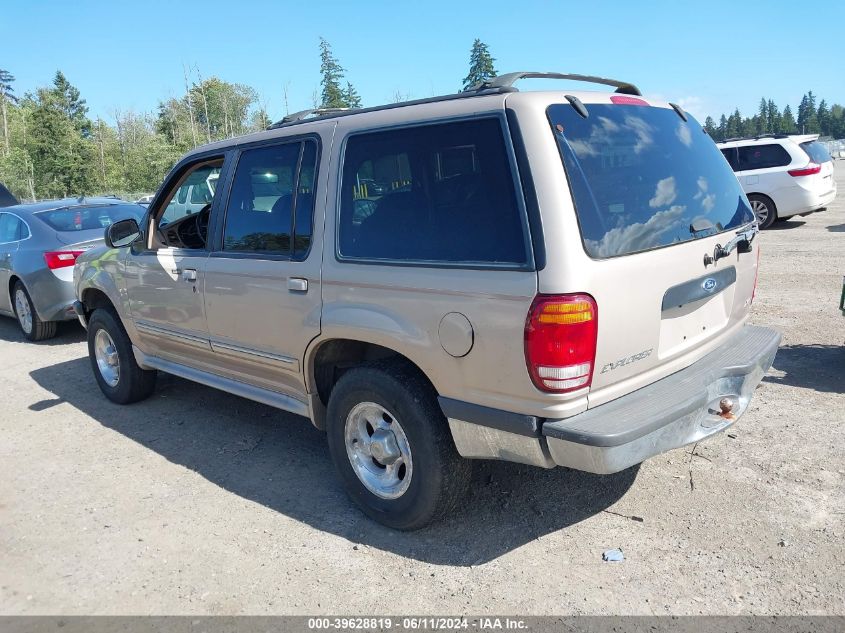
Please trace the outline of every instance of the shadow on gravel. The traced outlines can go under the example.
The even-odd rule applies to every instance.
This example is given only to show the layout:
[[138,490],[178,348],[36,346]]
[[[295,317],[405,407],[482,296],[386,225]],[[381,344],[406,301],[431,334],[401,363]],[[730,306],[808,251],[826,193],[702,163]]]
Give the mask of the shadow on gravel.
[[845,232],[845,223],[841,224],[835,225],[831,225],[826,227],[829,232]]
[[763,380],[768,383],[799,387],[833,393],[845,393],[845,345],[792,345],[781,347],[778,351],[773,364],[774,369],[784,372],[785,376],[766,376]]
[[438,524],[413,533],[396,532],[372,522],[356,509],[341,488],[329,456],[324,435],[303,418],[160,372],[158,386],[150,400],[124,407],[108,402],[95,384],[87,356],[30,372],[37,384],[57,396],[29,406],[35,411],[65,400],[103,426],[116,431],[235,494],[261,504],[311,526],[358,543],[435,564],[466,566],[485,563],[544,535],[569,527],[612,506],[633,485],[638,467],[607,477],[562,469],[549,470],[498,462],[477,462],[470,493],[455,514]]
[[31,342],[25,339],[23,334],[16,320],[5,316],[0,316],[0,340],[36,346],[42,346],[63,345],[71,343],[86,341],[86,332],[77,321],[65,321],[58,324],[57,331],[57,335],[53,338],[37,342]]
[[770,231],[786,230],[798,228],[805,225],[807,221],[797,221],[787,218],[787,219],[776,222],[765,230]]

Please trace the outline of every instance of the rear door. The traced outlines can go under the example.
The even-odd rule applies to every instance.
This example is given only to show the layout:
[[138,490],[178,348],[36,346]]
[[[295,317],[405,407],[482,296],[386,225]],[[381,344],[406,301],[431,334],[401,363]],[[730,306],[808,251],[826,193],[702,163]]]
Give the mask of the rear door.
[[295,396],[303,394],[302,355],[308,344],[320,331],[321,282],[319,249],[310,248],[315,236],[314,227],[322,227],[322,220],[314,222],[316,198],[325,198],[325,186],[318,174],[321,147],[330,143],[332,126],[327,126],[323,137],[319,134],[283,139],[242,149],[237,156],[223,220],[206,268],[204,288],[206,313],[211,346],[219,372],[232,378]]
[[[739,183],[718,149],[693,118],[684,119],[671,108],[649,106],[645,100],[613,97],[622,103],[587,103],[588,118],[584,118],[569,104],[549,106],[547,113],[563,161],[576,210],[581,238],[581,253],[569,252],[570,269],[563,274],[574,286],[568,291],[588,291],[598,303],[598,339],[590,399],[591,406],[607,401],[679,369],[705,353],[748,316],[756,273],[757,254],[734,252],[713,262],[717,244],[723,245],[753,222],[753,215]],[[541,293],[545,284],[546,273],[541,273]]]
[[19,242],[21,238],[21,228],[22,222],[13,214],[0,212],[0,310],[9,312],[13,310],[9,288],[13,254],[17,251]]

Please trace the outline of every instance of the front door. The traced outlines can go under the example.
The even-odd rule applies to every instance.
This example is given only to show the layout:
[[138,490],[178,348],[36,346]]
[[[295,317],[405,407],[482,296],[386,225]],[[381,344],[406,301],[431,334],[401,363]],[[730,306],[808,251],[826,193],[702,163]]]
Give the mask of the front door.
[[231,378],[299,398],[303,398],[302,357],[308,342],[319,334],[321,298],[319,249],[311,249],[312,227],[323,225],[314,221],[315,200],[326,185],[316,178],[321,138],[317,134],[246,148],[240,152],[231,182],[224,222],[219,223],[219,231],[205,271],[205,305],[210,341],[220,372]]
[[[219,203],[214,185],[223,165],[223,157],[214,157],[186,167],[173,177],[156,207],[152,209],[144,241],[135,243],[127,256],[125,277],[131,315],[140,338],[141,348],[145,353],[183,364],[201,367],[208,362],[210,351],[202,291],[209,250],[207,243],[211,215]],[[202,190],[204,205],[187,209],[175,202],[195,188]]]

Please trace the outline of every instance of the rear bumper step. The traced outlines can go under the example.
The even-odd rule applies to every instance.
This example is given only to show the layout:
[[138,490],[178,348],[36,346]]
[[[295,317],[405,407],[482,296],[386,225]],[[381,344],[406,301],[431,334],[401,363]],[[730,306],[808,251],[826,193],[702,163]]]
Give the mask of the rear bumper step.
[[[568,419],[544,422],[542,428],[552,460],[558,465],[596,473],[611,473],[620,471],[657,454],[696,442],[723,430],[733,424],[747,409],[752,393],[772,364],[780,341],[780,334],[770,329],[753,326],[746,326],[719,348],[685,369],[632,393]],[[730,416],[722,417],[719,402],[727,397],[733,404]]]
[[[687,368],[634,392],[580,414],[561,420],[547,420],[482,407],[440,397],[440,404],[448,419],[456,447],[461,455],[468,458],[498,459],[548,467],[561,466],[601,474],[618,472],[660,453],[699,441],[731,426],[747,409],[752,393],[772,364],[780,342],[780,334],[767,328],[746,326],[717,349]],[[723,417],[719,404],[723,398],[729,399],[732,407],[729,415]]]

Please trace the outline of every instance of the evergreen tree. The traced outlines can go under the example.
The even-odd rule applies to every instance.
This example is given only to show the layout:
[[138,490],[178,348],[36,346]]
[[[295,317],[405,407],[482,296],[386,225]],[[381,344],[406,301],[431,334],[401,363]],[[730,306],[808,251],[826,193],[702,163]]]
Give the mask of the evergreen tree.
[[769,99],[767,103],[766,113],[769,130],[773,133],[777,133],[781,132],[781,116],[778,109],[773,100]]
[[2,112],[3,134],[3,155],[8,156],[11,150],[8,126],[8,112],[7,103],[14,104],[18,103],[18,99],[14,94],[14,90],[11,84],[15,81],[15,77],[8,71],[0,69],[0,109]]
[[361,100],[351,83],[347,81],[345,89],[341,88],[345,70],[334,56],[330,45],[324,38],[320,38],[321,76],[322,91],[320,108],[338,108],[361,107]]
[[784,109],[781,119],[781,129],[783,133],[794,133],[799,129],[793,115],[792,111],[789,105],[787,104]]
[[85,137],[91,136],[91,122],[87,117],[88,108],[85,100],[81,98],[80,91],[70,83],[61,71],[57,71],[53,81],[53,85],[52,92],[56,98],[56,104],[73,124],[76,129]]
[[727,128],[728,124],[727,121],[727,117],[722,113],[720,120],[718,128],[718,140],[724,140],[728,138],[727,133]]
[[765,98],[761,98],[757,115],[755,118],[754,123],[755,133],[759,135],[770,133],[773,131],[769,125],[768,104]]
[[817,109],[816,113],[820,134],[823,136],[831,135],[830,114],[826,101],[822,99]]
[[483,43],[480,39],[476,38],[471,48],[469,73],[463,80],[463,84],[462,89],[465,90],[477,84],[496,76],[496,71],[494,65],[495,60],[490,53],[487,44]]
[[712,139],[716,140],[720,140],[718,137],[718,129],[716,128],[714,120],[709,116],[707,116],[704,125],[704,129]]

